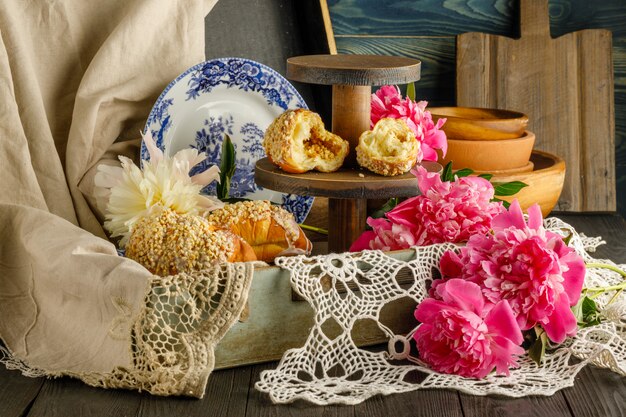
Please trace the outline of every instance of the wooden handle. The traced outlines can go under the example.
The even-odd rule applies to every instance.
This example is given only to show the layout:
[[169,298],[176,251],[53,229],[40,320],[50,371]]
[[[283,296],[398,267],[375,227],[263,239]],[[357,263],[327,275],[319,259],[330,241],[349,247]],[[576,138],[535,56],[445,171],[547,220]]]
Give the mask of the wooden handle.
[[550,24],[548,4],[548,0],[520,0],[520,31],[522,37],[534,36],[537,37],[550,37]]

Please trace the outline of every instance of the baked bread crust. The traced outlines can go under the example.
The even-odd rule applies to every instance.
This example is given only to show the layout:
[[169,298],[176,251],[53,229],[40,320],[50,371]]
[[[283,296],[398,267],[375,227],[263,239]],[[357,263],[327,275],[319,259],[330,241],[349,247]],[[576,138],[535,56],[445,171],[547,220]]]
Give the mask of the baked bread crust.
[[340,168],[349,152],[349,142],[326,130],[320,117],[317,113],[304,109],[288,110],[273,121],[266,131],[263,144],[269,160],[283,170],[290,173],[303,173],[314,169],[323,172],[333,172]]
[[228,229],[246,241],[253,249],[258,260],[272,262],[276,256],[291,254],[309,254],[312,248],[312,244],[296,222],[292,214],[280,207],[273,205],[268,201],[259,200],[257,201],[247,201],[230,204],[208,213],[207,220],[212,223]]
[[394,176],[403,174],[409,171],[417,162],[419,150],[419,142],[412,131],[402,119],[384,118],[378,121],[373,129],[362,133],[359,139],[359,144],[356,148],[357,160],[359,165],[381,175],[388,176]]
[[208,268],[222,262],[240,262],[253,261],[257,259],[252,247],[238,236],[230,231],[219,228],[202,217],[188,214],[181,215],[170,209],[156,207],[152,213],[138,221],[133,228],[126,250],[126,257],[132,259],[141,264],[152,273],[161,276],[174,275],[183,272],[187,273]]

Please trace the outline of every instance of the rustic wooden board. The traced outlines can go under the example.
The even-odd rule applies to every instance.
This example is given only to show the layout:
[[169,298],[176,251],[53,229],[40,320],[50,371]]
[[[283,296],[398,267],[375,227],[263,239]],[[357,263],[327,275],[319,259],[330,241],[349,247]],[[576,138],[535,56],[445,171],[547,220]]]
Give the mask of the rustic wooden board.
[[[388,0],[383,3],[378,0],[328,0],[329,7],[338,49],[341,53],[386,54],[394,53],[422,60],[422,79],[417,83],[418,97],[426,99],[434,105],[454,105],[454,83],[455,67],[454,48],[441,49],[436,45],[455,35],[470,31],[476,31],[512,37],[519,37],[519,2],[495,2],[462,0],[453,2],[438,0],[423,2],[407,2],[403,0]],[[626,8],[623,0],[607,0],[590,2],[586,0],[549,0],[551,32],[554,38],[577,30],[598,28],[611,30],[613,37],[615,108],[617,203],[622,215],[626,215]]]
[[427,100],[430,106],[440,106],[453,105],[455,101],[455,60],[456,40],[455,36],[429,37],[420,36],[400,37],[373,37],[368,35],[348,36],[337,36],[338,52],[345,54],[362,54],[395,55],[421,59],[422,63],[420,82],[415,83],[417,98]]
[[547,0],[523,0],[521,14],[521,39],[515,39],[478,33],[466,33],[457,38],[457,105],[520,110],[530,116],[529,129],[537,135],[535,148],[553,153],[565,159],[568,171],[565,186],[559,202],[559,209],[567,211],[615,211],[615,182],[613,80],[611,53],[611,33],[605,30],[588,30],[571,33],[556,39],[550,38]]

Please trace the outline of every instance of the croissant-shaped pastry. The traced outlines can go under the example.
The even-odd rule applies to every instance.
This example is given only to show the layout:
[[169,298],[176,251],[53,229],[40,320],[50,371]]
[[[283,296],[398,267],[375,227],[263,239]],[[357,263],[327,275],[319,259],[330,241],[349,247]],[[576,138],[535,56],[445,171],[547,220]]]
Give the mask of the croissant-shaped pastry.
[[314,169],[323,172],[333,172],[340,168],[349,151],[349,142],[326,130],[320,116],[316,113],[305,109],[297,109],[295,110],[288,110],[272,122],[266,131],[263,144],[269,160],[283,170],[290,173],[303,173]]
[[356,148],[357,161],[361,166],[381,175],[388,176],[400,175],[406,173],[416,164],[419,151],[419,142],[412,131],[402,119],[384,118],[378,121],[372,130],[362,133],[359,139],[359,144]]
[[155,207],[152,213],[138,221],[133,228],[129,242],[126,247],[126,256],[141,264],[152,273],[161,276],[174,275],[183,272],[190,272],[205,269],[218,263],[227,262],[243,262],[256,260],[256,256],[252,248],[242,239],[230,231],[221,229],[199,216],[187,214],[179,214],[168,208]]
[[296,222],[292,214],[280,207],[273,205],[268,201],[258,200],[260,201],[248,201],[229,204],[208,214],[207,219],[212,223],[228,229],[242,238],[252,247],[258,260],[272,262],[276,256],[290,254],[309,254],[312,248],[312,244]]

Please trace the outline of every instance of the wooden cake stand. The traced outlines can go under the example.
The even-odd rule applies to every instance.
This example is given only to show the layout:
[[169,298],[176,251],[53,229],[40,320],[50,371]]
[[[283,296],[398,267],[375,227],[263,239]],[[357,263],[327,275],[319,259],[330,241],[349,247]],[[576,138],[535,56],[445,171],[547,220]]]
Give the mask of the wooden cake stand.
[[[355,149],[362,132],[370,129],[371,85],[405,84],[419,80],[421,61],[413,59],[400,57],[356,55],[313,55],[289,58],[287,62],[287,78],[306,83],[332,85],[332,132],[349,141],[351,149],[342,169],[333,173],[310,172],[303,174],[289,174],[272,165],[266,158],[258,161],[255,170],[255,180],[260,186],[277,191],[301,195],[329,197],[329,203],[329,251],[334,252],[345,252],[365,229],[367,200],[417,195],[418,191],[415,176],[409,173],[394,177],[381,176],[357,166]],[[435,163],[424,163],[428,171],[437,171],[441,167]]]

